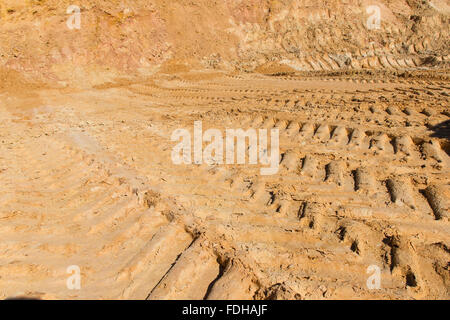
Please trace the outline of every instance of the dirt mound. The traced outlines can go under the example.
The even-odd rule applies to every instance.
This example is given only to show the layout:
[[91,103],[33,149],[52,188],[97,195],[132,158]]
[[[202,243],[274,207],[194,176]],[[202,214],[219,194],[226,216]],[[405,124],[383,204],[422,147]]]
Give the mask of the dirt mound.
[[150,1],[80,1],[80,29],[69,29],[67,23],[77,11],[67,11],[73,2],[67,0],[23,1],[7,0],[0,4],[1,31],[0,36],[1,46],[0,64],[34,78],[90,85],[112,80],[119,75],[143,75],[152,74],[165,64],[171,65],[169,69],[211,69],[253,71],[266,64],[275,62],[300,71],[356,69],[405,69],[423,66],[429,67],[449,60],[449,11],[448,1],[310,1],[228,0],[214,3],[204,0],[195,2],[154,0]]

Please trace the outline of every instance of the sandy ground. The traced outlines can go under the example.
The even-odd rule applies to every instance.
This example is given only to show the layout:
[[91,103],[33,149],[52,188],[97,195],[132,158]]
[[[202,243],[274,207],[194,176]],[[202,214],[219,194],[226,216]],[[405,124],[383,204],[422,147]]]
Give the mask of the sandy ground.
[[[0,299],[19,297],[54,299],[450,299],[450,110],[448,100],[450,93],[450,0],[276,0],[194,0],[78,0],[79,15],[69,10],[72,0],[1,0],[0,13]],[[171,154],[178,143],[171,135],[182,128],[193,135],[195,123],[201,123],[203,133],[212,128],[225,135],[227,129],[279,130],[278,172],[263,176],[261,164],[229,164],[215,163],[175,164]]]
[[[171,299],[279,299],[449,298],[449,245],[450,241],[449,200],[450,166],[448,132],[448,82],[423,76],[401,80],[375,76],[281,77],[258,75],[234,75],[212,72],[157,77],[135,83],[108,85],[91,90],[37,89],[22,90],[20,94],[2,94],[0,160],[1,193],[0,228],[0,297],[74,298]],[[176,142],[171,141],[172,131],[181,128],[192,130],[195,120],[202,120],[203,128],[278,128],[280,133],[280,168],[276,175],[262,176],[257,165],[174,165],[170,154]],[[69,290],[67,267],[77,264],[81,271],[81,290]],[[380,289],[367,288],[368,269],[372,264],[381,269]]]

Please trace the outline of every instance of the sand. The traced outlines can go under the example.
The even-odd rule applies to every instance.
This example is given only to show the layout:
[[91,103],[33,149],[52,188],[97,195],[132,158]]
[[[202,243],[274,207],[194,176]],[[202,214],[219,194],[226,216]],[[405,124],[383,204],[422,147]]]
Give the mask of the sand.
[[[304,1],[224,1],[218,5],[203,0],[195,5],[181,1],[83,1],[82,28],[76,31],[55,27],[66,22],[65,1],[3,1],[0,10],[2,21],[0,75],[0,299],[20,297],[47,299],[450,299],[450,171],[448,47],[448,1],[381,1],[383,28],[370,34],[364,27],[365,17],[354,20],[365,7],[352,0],[346,4],[312,5]],[[177,142],[171,140],[174,130],[185,129],[193,135],[195,121],[201,121],[203,132],[213,128],[225,134],[226,129],[279,130],[279,169],[274,175],[261,175],[263,165],[215,163],[174,164],[171,153]],[[79,269],[79,287],[70,281]]]

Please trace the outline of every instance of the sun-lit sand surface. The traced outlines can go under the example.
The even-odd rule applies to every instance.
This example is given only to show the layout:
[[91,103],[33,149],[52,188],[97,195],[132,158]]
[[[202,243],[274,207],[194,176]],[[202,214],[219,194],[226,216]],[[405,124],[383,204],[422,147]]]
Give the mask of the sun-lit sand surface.
[[[1,8],[0,130],[0,298],[23,297],[55,299],[449,299],[450,186],[448,1],[428,1],[431,5],[419,5],[419,1],[380,1],[383,29],[370,32],[365,27],[366,11],[354,1],[314,5],[301,1],[228,0],[216,5],[204,0],[195,5],[177,1],[82,1],[81,30],[69,30],[66,26],[68,1],[46,1],[21,5],[22,1],[2,1]],[[171,153],[176,143],[170,137],[176,129],[193,130],[195,121],[202,122],[203,132],[209,129],[279,129],[279,172],[261,176],[261,165],[239,164],[173,164]],[[76,291],[67,286],[69,266],[79,266],[82,286]],[[372,265],[380,271],[380,287],[373,290],[367,283]]]

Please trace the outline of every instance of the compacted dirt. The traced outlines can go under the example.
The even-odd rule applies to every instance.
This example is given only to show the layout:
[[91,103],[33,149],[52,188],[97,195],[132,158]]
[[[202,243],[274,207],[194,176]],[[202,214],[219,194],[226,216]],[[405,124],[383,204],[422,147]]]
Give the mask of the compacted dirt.
[[[449,1],[380,1],[383,27],[373,35],[364,27],[366,2],[349,1],[315,5],[306,1],[227,1],[222,3],[174,1],[83,1],[81,13],[89,20],[80,30],[66,30],[66,1],[2,1],[2,7],[0,113],[0,298],[85,299],[448,299],[450,295],[450,124],[448,63]],[[259,164],[174,164],[172,133],[178,129],[194,130],[194,121],[201,121],[204,133],[207,129],[279,129],[279,171],[272,175],[261,175]],[[81,268],[81,288],[72,291],[67,284],[69,265]],[[375,269],[380,271],[376,289],[367,284]],[[347,18],[362,13],[360,20]]]

